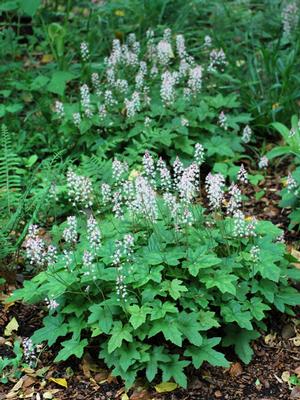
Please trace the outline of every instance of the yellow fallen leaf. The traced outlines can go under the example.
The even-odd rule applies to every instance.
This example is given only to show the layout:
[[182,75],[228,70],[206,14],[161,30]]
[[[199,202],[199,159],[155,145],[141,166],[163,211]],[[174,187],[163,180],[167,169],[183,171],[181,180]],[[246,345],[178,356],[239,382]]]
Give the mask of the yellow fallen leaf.
[[287,383],[288,381],[289,383],[290,377],[290,372],[288,371],[284,371],[281,376],[282,381]]
[[125,393],[121,396],[121,400],[129,400],[129,398],[127,394]]
[[41,63],[46,64],[52,61],[53,61],[53,55],[51,54],[45,54],[42,56]]
[[12,319],[7,325],[5,329],[4,334],[5,336],[9,336],[11,335],[13,331],[17,331],[19,327],[19,325],[15,317],[12,318]]
[[125,12],[122,10],[116,10],[115,13],[115,15],[121,17],[125,16]]
[[163,382],[155,386],[155,388],[156,392],[161,393],[170,392],[176,389],[179,386],[176,383],[172,382]]
[[67,388],[68,386],[66,379],[62,378],[50,378],[49,380],[63,387]]
[[45,392],[43,394],[43,399],[53,399],[53,394],[49,391]]

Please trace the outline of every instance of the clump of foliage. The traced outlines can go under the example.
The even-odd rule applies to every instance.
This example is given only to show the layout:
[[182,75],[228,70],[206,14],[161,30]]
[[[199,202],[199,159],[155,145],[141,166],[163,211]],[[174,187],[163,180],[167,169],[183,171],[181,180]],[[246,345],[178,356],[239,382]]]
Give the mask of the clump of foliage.
[[81,43],[81,54],[82,62],[80,96],[75,102],[73,92],[69,101],[56,102],[56,119],[61,121],[59,133],[63,135],[65,142],[80,149],[92,150],[105,157],[120,154],[131,164],[138,161],[139,157],[148,149],[173,157],[175,153],[187,158],[192,155],[195,143],[200,140],[206,149],[209,159],[222,160],[228,158],[235,160],[243,150],[242,141],[242,131],[250,120],[250,114],[241,113],[237,94],[222,88],[222,75],[227,64],[226,56],[222,49],[213,47],[210,36],[205,39],[195,59],[188,52],[183,34],[173,36],[170,29],[165,29],[163,37],[156,38],[152,30],[147,31],[147,40],[140,43],[132,33],[128,36],[126,44],[117,39],[113,41],[111,54],[101,62],[96,64],[90,62],[91,57],[87,43]]
[[10,377],[11,378],[18,378],[21,376],[21,372],[19,368],[22,362],[23,354],[23,352],[20,343],[16,340],[14,343],[13,352],[15,356],[15,357],[8,358],[10,357],[4,357],[0,356],[0,382],[4,384],[8,382]]
[[289,213],[290,223],[289,228],[292,229],[300,226],[300,151],[300,127],[298,118],[296,115],[292,117],[290,129],[284,125],[278,122],[271,124],[281,135],[283,140],[283,144],[275,147],[266,155],[271,159],[277,157],[291,157],[295,162],[295,169],[289,171],[285,182],[286,186],[281,193],[282,199],[279,205],[284,208],[291,208],[292,211]]
[[[205,360],[215,366],[227,366],[228,362],[221,351],[221,346],[233,346],[237,354],[245,363],[249,363],[253,352],[249,343],[260,336],[260,331],[266,329],[264,321],[269,311],[275,309],[293,315],[292,306],[299,304],[300,294],[289,283],[289,276],[296,280],[297,274],[285,254],[285,247],[280,238],[282,231],[267,221],[256,221],[255,216],[244,216],[242,208],[243,185],[247,185],[247,172],[242,167],[237,177],[238,184],[233,184],[227,189],[222,174],[209,174],[205,181],[207,195],[202,200],[194,201],[199,194],[200,175],[203,158],[203,147],[197,144],[193,163],[185,165],[177,158],[171,171],[162,159],[155,160],[148,152],[144,154],[142,171],[129,170],[127,163],[114,159],[110,181],[101,185],[101,195],[88,177],[79,175],[73,170],[68,171],[66,190],[74,212],[59,226],[54,225],[51,233],[53,244],[43,239],[37,225],[31,226],[25,242],[26,252],[30,263],[44,269],[31,280],[24,282],[24,288],[17,290],[10,300],[20,299],[34,304],[45,300],[50,313],[44,318],[44,327],[36,331],[31,339],[36,344],[46,341],[50,346],[63,339],[56,361],[64,360],[73,355],[81,357],[91,341],[96,341],[100,347],[99,356],[112,370],[114,375],[122,377],[130,387],[138,375],[144,372],[151,383],[161,372],[163,382],[173,378],[180,386],[187,387],[186,366],[191,365],[198,369]],[[209,203],[204,209],[203,202]]]

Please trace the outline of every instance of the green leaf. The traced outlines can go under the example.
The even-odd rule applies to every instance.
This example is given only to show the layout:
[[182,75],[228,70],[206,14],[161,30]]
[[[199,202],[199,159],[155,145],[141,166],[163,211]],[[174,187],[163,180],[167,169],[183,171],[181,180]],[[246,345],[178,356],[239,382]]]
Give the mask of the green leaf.
[[128,342],[132,342],[133,340],[131,333],[132,328],[128,325],[127,324],[123,326],[122,322],[118,321],[114,324],[111,334],[111,336],[108,342],[108,352],[111,353],[117,348],[121,347],[123,340]]
[[39,90],[43,87],[49,82],[49,78],[46,76],[41,75],[37,77],[31,82],[30,89],[33,90]]
[[88,345],[88,340],[86,339],[80,340],[82,341],[72,339],[62,342],[63,347],[64,347],[58,354],[54,360],[55,362],[64,361],[68,359],[69,357],[74,355],[78,358],[82,358],[84,348]]
[[187,262],[189,271],[192,276],[197,276],[200,270],[203,269],[209,268],[215,265],[220,264],[222,260],[216,256],[212,254],[204,254],[199,257],[194,262],[190,263]]
[[138,349],[139,344],[137,343],[132,343],[126,344],[124,342],[120,349],[116,350],[118,351],[118,356],[121,368],[125,371],[127,371],[130,366],[135,363],[136,360],[140,360],[141,357],[140,352]]
[[283,259],[284,248],[279,246],[275,246],[269,238],[265,236],[265,238],[260,239],[258,245],[260,249],[260,260],[254,266],[254,273],[259,272],[262,277],[270,280],[275,282],[279,281],[281,273],[281,268],[274,263],[279,262]]
[[167,382],[171,378],[173,378],[177,384],[184,388],[188,387],[187,386],[187,380],[186,376],[183,371],[186,366],[190,364],[190,362],[188,361],[179,361],[179,355],[175,354],[177,355],[174,355],[170,356],[172,361],[169,362],[165,364],[161,364],[160,368],[163,372],[162,378],[163,382]]
[[198,369],[203,363],[205,361],[209,362],[211,365],[216,366],[228,367],[229,363],[223,354],[212,348],[220,343],[221,339],[222,338],[217,337],[213,338],[203,338],[203,342],[201,347],[189,346],[183,355],[192,357],[192,361],[195,368]]
[[181,347],[182,343],[182,334],[175,319],[167,318],[163,319],[154,321],[153,325],[148,334],[149,339],[150,338],[161,332],[162,332],[166,340],[170,340],[173,343],[180,347]]
[[142,306],[141,308],[137,305],[133,305],[128,307],[128,310],[131,315],[130,320],[129,320],[134,329],[136,329],[144,323],[145,323],[147,314],[149,314],[151,312],[151,308],[147,306]]
[[68,331],[68,325],[65,323],[63,323],[64,319],[62,315],[58,314],[60,315],[54,316],[56,317],[50,315],[44,318],[43,322],[44,326],[36,331],[31,338],[35,344],[39,344],[43,342],[43,341],[47,341],[49,346],[53,345],[56,341],[59,336],[65,336]]
[[185,287],[187,286],[182,285],[182,281],[177,279],[173,279],[172,281],[167,281],[163,282],[162,287],[162,291],[168,291],[171,297],[175,300],[179,299],[181,295],[181,293],[186,292],[189,290]]
[[201,346],[202,342],[202,337],[200,333],[199,332],[201,328],[201,326],[197,320],[198,316],[197,313],[187,313],[183,311],[179,315],[178,321],[178,325],[180,330],[189,341],[191,343],[197,346]]
[[285,305],[295,306],[299,306],[300,302],[300,292],[298,291],[294,288],[290,287],[288,287],[281,289],[280,292],[275,294],[274,300],[274,304],[277,308],[279,311],[284,312],[285,310]]
[[264,304],[260,298],[256,297],[255,297],[251,299],[249,306],[249,308],[254,318],[258,320],[258,321],[262,320],[265,316],[264,310],[265,311],[267,311],[271,309],[268,305]]
[[247,330],[232,326],[226,328],[226,337],[222,340],[222,345],[226,347],[232,345],[233,345],[236,353],[245,364],[248,364],[251,360],[253,353],[253,351],[250,345],[251,341],[257,339],[261,335],[255,330]]
[[292,153],[292,149],[288,146],[279,146],[281,147],[276,147],[271,150],[268,153],[267,151],[266,157],[271,160],[271,159],[282,156],[287,154],[291,154]]
[[72,73],[64,71],[58,71],[54,72],[50,81],[47,87],[48,91],[62,96],[64,93],[66,87],[66,83],[71,80],[75,78],[75,77]]
[[9,11],[16,10],[19,6],[19,2],[17,1],[7,1],[1,4],[0,5],[0,11]]
[[186,253],[184,253],[186,252],[176,248],[171,248],[164,254],[165,260],[166,263],[171,266],[175,266],[179,264],[180,262],[179,260],[185,257]]
[[112,314],[108,306],[101,306],[98,304],[94,304],[88,309],[91,313],[88,319],[88,324],[93,324],[97,322],[102,331],[106,334],[110,332],[112,325],[113,321]]
[[240,327],[245,329],[252,330],[253,328],[251,323],[252,317],[251,313],[248,311],[243,311],[241,306],[238,302],[234,301],[231,301],[227,304],[225,304],[221,305],[221,314],[226,322],[237,322]]
[[272,126],[273,127],[282,135],[286,142],[287,140],[288,142],[290,132],[288,128],[286,126],[279,122],[275,122],[271,124]]
[[206,331],[212,328],[213,327],[219,327],[220,325],[215,316],[215,314],[214,312],[201,310],[198,314],[198,319],[200,326],[200,330],[205,331]]
[[230,293],[234,295],[236,294],[236,288],[235,284],[238,279],[238,277],[234,275],[227,274],[222,271],[216,271],[213,276],[205,276],[201,278],[201,281],[205,283],[206,288],[210,289],[208,288],[216,287],[223,293]]
[[36,12],[39,6],[40,6],[41,0],[19,0],[20,7],[24,13],[25,13],[32,17]]
[[151,321],[165,317],[166,314],[169,313],[178,313],[178,310],[176,306],[170,302],[166,301],[167,302],[162,303],[158,300],[155,304],[154,302],[154,307],[151,313]]
[[158,366],[160,362],[165,363],[171,360],[170,356],[165,353],[165,348],[162,346],[154,346],[150,348],[149,357],[149,361],[147,362],[146,373],[147,379],[148,379],[150,383],[155,377],[158,371]]

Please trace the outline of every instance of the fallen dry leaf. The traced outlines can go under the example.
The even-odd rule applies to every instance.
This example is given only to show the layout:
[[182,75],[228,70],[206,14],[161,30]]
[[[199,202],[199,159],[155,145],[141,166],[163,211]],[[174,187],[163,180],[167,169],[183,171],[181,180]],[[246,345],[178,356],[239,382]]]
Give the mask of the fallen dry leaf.
[[9,323],[7,325],[4,331],[4,336],[9,336],[11,335],[13,331],[17,331],[19,327],[19,325],[15,317],[13,317]]
[[232,365],[229,370],[229,375],[230,373],[231,377],[236,377],[242,374],[243,373],[243,369],[241,364],[238,362],[237,362],[233,364]]
[[299,378],[300,374],[300,366],[298,367],[293,371],[298,375]]
[[24,380],[22,377],[13,387],[11,390],[11,392],[15,392],[19,390],[21,388],[22,388],[24,381]]
[[142,390],[140,391],[136,390],[131,394],[130,399],[131,400],[147,400],[151,399],[151,395],[150,394],[147,390]]
[[12,399],[17,398],[18,394],[17,392],[10,392],[6,395],[5,399]]
[[32,377],[25,375],[23,378],[24,382],[23,385],[26,389],[27,388],[31,386],[36,383],[35,379],[32,378]]
[[273,334],[271,333],[269,334],[264,337],[264,341],[267,345],[272,346],[276,343],[276,339],[277,335],[276,333]]
[[292,265],[293,265],[297,268],[300,269],[300,251],[299,251],[295,249],[291,246],[288,246],[288,249],[291,255],[297,260],[299,261],[297,262],[293,262]]
[[68,386],[67,382],[65,378],[52,378],[52,377],[48,380],[51,381],[63,387],[67,388]]
[[217,398],[221,398],[223,395],[221,391],[219,390],[217,390],[214,394],[215,397]]
[[299,333],[296,337],[289,339],[292,340],[293,344],[297,347],[299,347],[300,345],[300,336]]
[[179,386],[176,383],[172,382],[163,382],[155,386],[155,388],[156,392],[161,393],[163,393],[170,392],[174,390]]
[[98,383],[105,383],[107,381],[108,375],[108,371],[104,370],[100,372],[99,372],[94,376],[94,380]]
[[290,372],[288,371],[284,371],[281,376],[282,381],[287,383],[288,381],[289,383],[290,377]]
[[51,54],[44,54],[42,57],[41,62],[42,64],[46,64],[52,61],[53,61],[53,55]]

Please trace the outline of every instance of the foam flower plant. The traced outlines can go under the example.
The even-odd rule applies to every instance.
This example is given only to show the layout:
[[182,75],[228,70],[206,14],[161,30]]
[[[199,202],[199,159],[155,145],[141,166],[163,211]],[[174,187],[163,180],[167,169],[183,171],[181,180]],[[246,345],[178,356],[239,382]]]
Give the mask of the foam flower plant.
[[200,140],[206,149],[209,158],[218,159],[236,159],[243,149],[242,144],[245,140],[244,128],[249,129],[250,114],[240,113],[240,106],[237,95],[224,89],[222,83],[228,62],[222,49],[209,48],[203,43],[198,54],[190,55],[183,34],[173,35],[170,29],[166,29],[162,37],[155,37],[153,31],[149,29],[144,45],[137,41],[135,34],[129,34],[124,44],[117,39],[113,40],[111,54],[96,64],[89,62],[85,55],[88,54],[87,43],[83,43],[81,47],[85,60],[82,65],[82,74],[77,92],[71,92],[69,101],[56,101],[55,116],[60,125],[59,129],[66,142],[73,146],[75,142],[80,148],[91,149],[103,156],[113,156],[118,153],[127,154],[127,161],[131,164],[137,161],[146,149],[167,153],[171,157],[175,154],[192,157],[194,143]]
[[[142,171],[132,173],[127,164],[114,160],[111,182],[103,182],[101,190],[93,189],[93,204],[87,209],[85,203],[60,226],[53,227],[52,236],[57,238],[54,244],[45,243],[38,235],[37,225],[30,230],[26,253],[31,263],[44,263],[44,270],[14,293],[10,301],[18,299],[35,304],[50,298],[53,306],[49,307],[49,299],[45,305],[44,326],[36,331],[31,338],[33,345],[46,341],[50,347],[59,341],[61,348],[55,360],[65,360],[71,356],[81,357],[91,342],[114,375],[124,379],[128,388],[132,386],[138,375],[145,375],[149,382],[175,380],[180,386],[187,387],[186,367],[192,365],[197,369],[205,362],[224,367],[229,366],[221,347],[232,346],[243,362],[249,363],[252,355],[251,343],[266,327],[265,320],[270,310],[274,309],[293,315],[293,306],[299,304],[300,294],[290,285],[289,278],[296,279],[298,271],[290,265],[285,253],[285,245],[278,239],[282,231],[267,221],[257,221],[252,215],[244,215],[238,183],[227,188],[224,176],[209,174],[205,180],[206,196],[200,197],[201,164],[204,156],[201,146],[197,144],[193,163],[187,164],[176,159],[170,169],[165,161],[148,152],[144,155]],[[50,246],[57,248],[55,257],[47,257]]]

